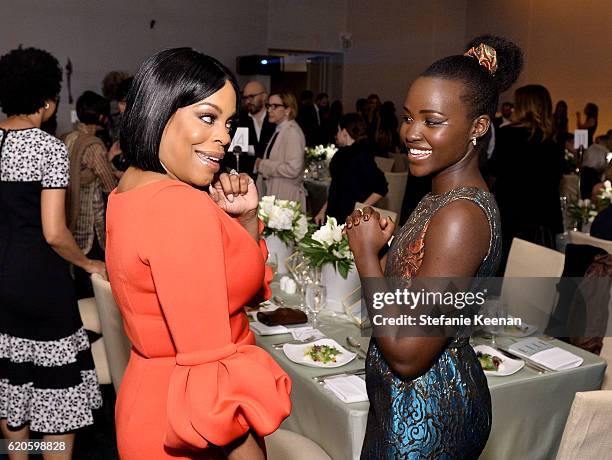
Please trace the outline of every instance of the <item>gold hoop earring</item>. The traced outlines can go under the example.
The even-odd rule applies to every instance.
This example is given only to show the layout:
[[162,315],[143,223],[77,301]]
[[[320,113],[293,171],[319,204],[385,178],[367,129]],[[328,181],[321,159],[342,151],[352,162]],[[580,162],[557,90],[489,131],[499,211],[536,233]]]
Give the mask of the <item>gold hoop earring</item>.
[[475,148],[477,144],[477,138],[475,137],[472,138],[472,143]]

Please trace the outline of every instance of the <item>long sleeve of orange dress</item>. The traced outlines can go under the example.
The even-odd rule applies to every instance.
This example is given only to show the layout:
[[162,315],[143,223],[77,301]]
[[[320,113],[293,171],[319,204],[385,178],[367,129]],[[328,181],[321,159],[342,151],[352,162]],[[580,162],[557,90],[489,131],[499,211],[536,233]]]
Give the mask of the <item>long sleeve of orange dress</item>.
[[[266,249],[262,241],[259,246],[240,224],[225,213],[204,193],[176,181],[162,181],[119,194],[113,193],[109,201],[107,262],[112,288],[123,315],[127,332],[133,344],[133,352],[119,393],[116,412],[119,450],[122,458],[166,458],[160,455],[187,450],[211,454],[193,458],[217,458],[214,447],[228,444],[250,430],[261,436],[272,433],[290,413],[290,379],[267,353],[255,345],[243,306],[257,295],[266,294],[268,276],[264,276]],[[160,426],[148,429],[155,438],[143,443],[141,438],[149,435],[143,428],[143,424],[151,427],[151,416]],[[165,404],[155,413],[155,398],[164,398]],[[146,446],[163,440],[163,445],[150,446],[150,457],[142,451]],[[142,403],[145,397],[151,400],[151,406]],[[192,458],[185,454],[177,458]]]

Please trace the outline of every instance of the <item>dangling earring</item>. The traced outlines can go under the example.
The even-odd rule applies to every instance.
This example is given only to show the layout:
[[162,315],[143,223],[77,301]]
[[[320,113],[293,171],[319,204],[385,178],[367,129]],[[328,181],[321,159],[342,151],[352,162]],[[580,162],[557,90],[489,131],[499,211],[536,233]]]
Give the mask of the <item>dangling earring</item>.
[[475,148],[477,144],[477,138],[475,137],[472,138],[472,143]]
[[50,106],[48,102],[46,102],[44,106],[44,109],[47,110],[48,110]]

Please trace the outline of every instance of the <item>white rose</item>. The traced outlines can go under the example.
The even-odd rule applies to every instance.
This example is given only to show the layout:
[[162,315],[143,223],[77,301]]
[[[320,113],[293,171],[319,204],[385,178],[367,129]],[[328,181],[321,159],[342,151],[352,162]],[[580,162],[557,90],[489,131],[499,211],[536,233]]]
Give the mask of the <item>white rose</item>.
[[308,224],[306,216],[303,214],[301,214],[294,227],[294,234],[296,238],[296,240],[300,241],[304,238],[308,231]]
[[332,232],[330,227],[324,224],[320,229],[316,230],[312,236],[313,240],[317,241],[323,245],[323,246],[328,247],[333,243],[333,237]]
[[270,212],[268,227],[281,230],[290,230],[292,227],[293,213],[290,209],[273,206]]
[[290,207],[290,203],[292,203],[288,200],[282,200],[278,199],[280,200],[276,200],[276,205],[283,208],[287,208]]
[[259,213],[260,217],[265,218],[263,217],[268,217],[271,209],[274,206],[275,196],[264,196],[261,200],[259,206]]

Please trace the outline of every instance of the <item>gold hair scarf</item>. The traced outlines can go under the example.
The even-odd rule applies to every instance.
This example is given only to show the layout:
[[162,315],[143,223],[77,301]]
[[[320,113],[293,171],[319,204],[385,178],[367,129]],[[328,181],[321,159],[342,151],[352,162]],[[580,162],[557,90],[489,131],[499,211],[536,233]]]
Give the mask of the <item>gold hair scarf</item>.
[[479,64],[485,68],[492,75],[494,75],[497,69],[497,59],[496,50],[490,46],[489,46],[481,42],[478,46],[470,48],[464,55],[477,59]]

